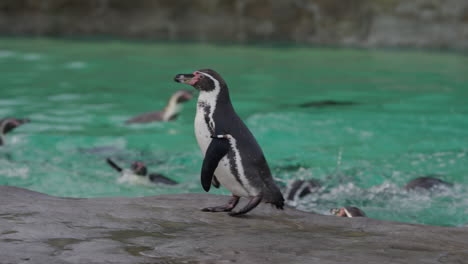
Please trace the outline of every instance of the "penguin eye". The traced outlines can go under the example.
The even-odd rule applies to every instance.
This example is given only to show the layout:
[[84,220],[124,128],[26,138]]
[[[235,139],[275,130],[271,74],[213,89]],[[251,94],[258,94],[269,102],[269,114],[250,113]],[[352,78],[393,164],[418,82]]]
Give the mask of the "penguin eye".
[[201,80],[206,77],[202,74],[200,74],[198,78],[200,80]]

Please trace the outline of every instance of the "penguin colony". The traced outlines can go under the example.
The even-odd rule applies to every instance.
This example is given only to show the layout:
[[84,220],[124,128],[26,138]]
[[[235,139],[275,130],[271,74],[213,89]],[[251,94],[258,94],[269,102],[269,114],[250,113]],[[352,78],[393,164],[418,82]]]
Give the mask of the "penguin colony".
[[[208,192],[212,184],[217,189],[222,185],[232,193],[232,197],[225,205],[203,208],[202,211],[211,212],[228,212],[232,216],[237,216],[245,214],[252,210],[261,202],[270,203],[279,209],[283,209],[285,200],[280,190],[273,180],[268,164],[260,147],[253,135],[236,113],[231,102],[227,85],[221,76],[213,70],[207,69],[195,71],[191,74],[177,74],[174,81],[193,86],[199,93],[197,104],[197,110],[194,125],[195,135],[204,158],[201,168],[201,183],[204,190]],[[176,119],[182,108],[182,104],[192,99],[193,92],[185,90],[179,90],[170,97],[166,106],[163,110],[142,114],[127,120],[126,124],[155,122],[156,121],[171,121]],[[293,201],[312,193],[320,187],[320,183],[314,180],[297,180],[285,187],[285,194],[288,201]],[[178,183],[158,173],[149,173],[144,163],[137,161],[131,165],[130,174],[140,181],[171,185]],[[428,190],[435,188],[450,188],[452,184],[430,176],[412,179],[403,188],[408,191],[421,189]],[[0,147],[6,143],[5,136],[14,129],[31,121],[27,119],[10,118],[0,119]],[[357,207],[348,206],[329,210],[331,214],[342,217],[366,217],[365,213]],[[233,211],[242,196],[249,199],[247,205],[237,211]],[[113,168],[124,175],[127,170],[123,169],[108,158],[107,163]]]

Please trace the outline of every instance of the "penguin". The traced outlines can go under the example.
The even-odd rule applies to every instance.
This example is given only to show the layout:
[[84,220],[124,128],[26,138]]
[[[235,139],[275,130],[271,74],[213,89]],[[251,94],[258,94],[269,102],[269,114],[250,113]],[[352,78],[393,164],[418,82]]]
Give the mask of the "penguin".
[[343,217],[367,217],[365,213],[360,209],[356,207],[346,206],[347,207],[340,208],[336,208],[330,209],[330,211],[333,215]]
[[419,177],[412,180],[407,183],[404,187],[405,190],[411,190],[422,189],[429,190],[436,187],[452,187],[453,185],[452,183],[446,182],[437,178],[428,176],[426,177]]
[[6,118],[2,119],[0,119],[0,146],[4,145],[5,143],[5,135],[14,129],[26,123],[30,122],[30,120],[28,119],[7,118]]
[[322,101],[315,101],[303,103],[299,105],[299,107],[306,108],[311,107],[315,108],[319,108],[333,106],[350,106],[359,104],[357,102],[349,101],[342,101],[328,100],[324,100]]
[[[204,156],[201,171],[201,184],[205,191],[209,191],[211,185],[222,185],[232,193],[232,197],[226,205],[202,208],[203,212],[227,212],[231,216],[237,216],[245,214],[252,210],[261,202],[270,203],[279,209],[283,209],[284,199],[278,187],[273,180],[270,169],[261,148],[250,131],[234,110],[230,98],[227,84],[218,73],[210,69],[197,70],[191,74],[178,74],[174,77],[176,82],[190,85],[200,92],[197,101],[197,110],[194,122],[195,135],[199,146]],[[233,211],[241,196],[249,199],[247,205],[237,211]]]
[[107,158],[106,161],[109,165],[117,171],[122,173],[123,177],[119,181],[125,181],[140,182],[144,183],[148,182],[159,184],[176,185],[177,182],[164,176],[164,175],[156,173],[152,173],[148,174],[146,166],[143,162],[137,161],[133,162],[131,166],[131,173],[123,169],[114,162],[109,158]]
[[158,121],[170,121],[175,120],[178,116],[182,109],[182,103],[186,102],[192,99],[193,95],[191,91],[185,90],[179,90],[172,95],[169,100],[166,106],[162,111],[158,111],[146,113],[136,116],[130,119],[125,122],[126,124],[141,123],[146,123]]
[[293,184],[288,185],[285,191],[285,195],[287,200],[290,201],[294,201],[299,198],[302,198],[307,195],[313,192],[313,190],[316,190],[321,187],[320,183],[316,180],[311,179],[309,180],[296,180],[291,183]]

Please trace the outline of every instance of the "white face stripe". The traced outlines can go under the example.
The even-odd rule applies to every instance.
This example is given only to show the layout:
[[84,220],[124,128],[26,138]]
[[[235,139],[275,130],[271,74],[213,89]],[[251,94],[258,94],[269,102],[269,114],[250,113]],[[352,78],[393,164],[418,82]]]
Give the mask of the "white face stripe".
[[5,122],[0,123],[0,135],[3,135],[4,134],[4,130],[6,125],[9,121],[8,119],[6,120],[3,121]]
[[345,214],[346,212],[347,217],[353,217],[351,213],[345,208],[344,207]]
[[6,118],[8,119],[2,120],[4,121],[0,123],[0,143],[1,141],[4,145],[5,143],[5,128],[8,123],[13,121],[14,120],[10,118]]
[[8,120],[4,120],[4,122],[1,122],[0,125],[0,146],[4,144],[5,144],[4,131],[6,125],[9,120],[7,119]]
[[[210,75],[209,74],[197,71],[196,73],[202,74],[203,75],[209,78],[213,81],[215,85],[215,89],[211,91],[200,91],[200,94],[198,99],[198,103],[203,102],[205,104],[210,106],[210,111],[208,115],[209,119],[209,126],[214,129],[215,129],[215,125],[213,117],[214,112],[216,107],[217,99],[219,93],[221,88],[220,87],[219,81]],[[198,104],[199,108],[200,104]]]

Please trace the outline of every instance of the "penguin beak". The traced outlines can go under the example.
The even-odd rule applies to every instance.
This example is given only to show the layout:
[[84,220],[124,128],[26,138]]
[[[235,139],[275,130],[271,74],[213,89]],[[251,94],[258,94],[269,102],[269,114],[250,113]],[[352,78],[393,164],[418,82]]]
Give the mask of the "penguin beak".
[[176,82],[192,85],[196,84],[194,83],[195,79],[196,79],[194,74],[177,74],[174,79]]

